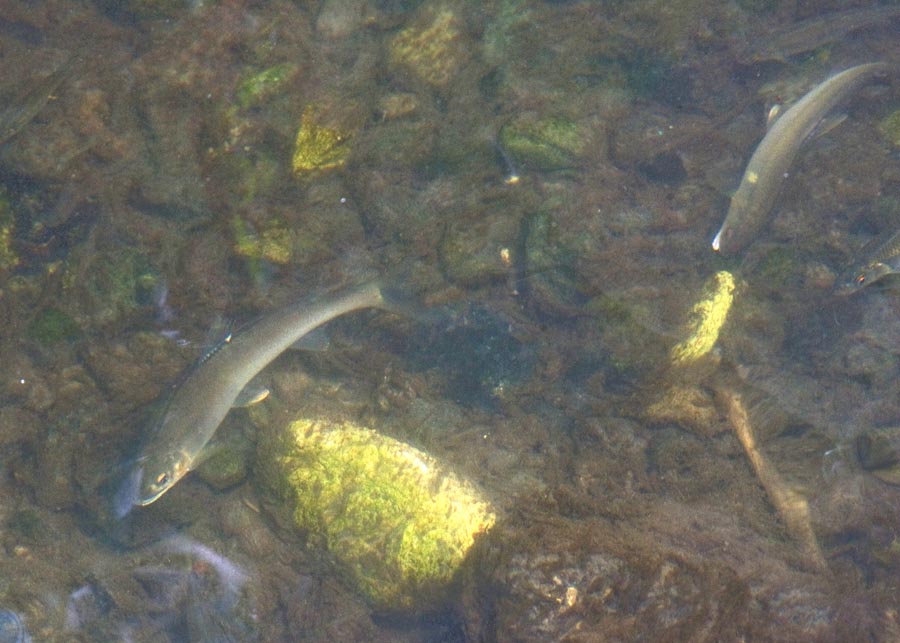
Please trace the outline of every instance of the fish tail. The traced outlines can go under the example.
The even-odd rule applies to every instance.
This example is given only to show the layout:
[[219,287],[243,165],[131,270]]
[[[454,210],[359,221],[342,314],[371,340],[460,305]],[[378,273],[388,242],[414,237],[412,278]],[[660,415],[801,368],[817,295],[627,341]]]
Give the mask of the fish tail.
[[381,301],[380,308],[420,323],[431,324],[439,322],[443,317],[439,312],[425,304],[420,297],[394,280],[381,280],[378,285]]

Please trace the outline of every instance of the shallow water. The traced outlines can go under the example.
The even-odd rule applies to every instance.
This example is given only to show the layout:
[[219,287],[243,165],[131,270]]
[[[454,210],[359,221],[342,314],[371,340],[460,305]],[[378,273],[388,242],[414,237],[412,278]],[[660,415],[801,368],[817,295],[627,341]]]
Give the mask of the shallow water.
[[[835,640],[891,640],[899,629],[892,582],[900,568],[900,489],[857,461],[856,439],[900,425],[900,299],[891,281],[839,299],[830,286],[867,240],[896,230],[900,208],[897,77],[866,87],[846,105],[847,120],[802,150],[766,227],[740,256],[720,257],[709,248],[774,102],[789,102],[836,71],[876,59],[899,63],[895,19],[816,36],[777,57],[763,34],[830,15],[847,3],[709,2],[387,2],[155,3],[7,2],[0,11],[0,100],[13,102],[54,79],[51,96],[0,111],[20,115],[0,152],[0,608],[18,616],[34,641]],[[315,537],[287,526],[268,505],[255,455],[260,434],[304,416],[349,418],[423,450],[490,497],[498,519],[440,603],[388,614],[373,609]],[[256,407],[232,411],[217,433],[219,451],[157,502],[117,521],[109,503],[145,435],[154,405],[210,343],[209,327],[233,327],[301,296],[381,274],[432,313],[418,317],[368,312],[333,321],[319,350],[286,353],[261,374],[272,395]],[[720,270],[735,276],[734,300],[712,351],[689,366],[671,364],[672,348],[692,333],[691,311]],[[246,575],[235,587],[211,560],[227,561]],[[735,431],[745,410],[755,448]],[[176,536],[206,549],[165,548]]]

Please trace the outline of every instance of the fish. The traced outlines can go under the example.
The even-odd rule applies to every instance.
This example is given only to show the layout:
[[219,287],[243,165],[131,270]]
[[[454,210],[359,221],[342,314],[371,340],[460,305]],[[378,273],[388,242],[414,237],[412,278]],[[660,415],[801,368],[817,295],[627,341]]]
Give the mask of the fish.
[[201,358],[173,390],[155,422],[155,427],[113,500],[113,510],[120,520],[135,506],[150,505],[168,491],[201,461],[203,450],[230,409],[257,373],[309,332],[341,315],[366,308],[375,308],[397,311],[404,307],[393,300],[386,299],[381,281],[371,282],[303,299],[262,317],[242,330],[232,333],[212,351]]
[[874,244],[869,250],[864,250],[862,256],[856,261],[837,279],[833,291],[835,295],[846,296],[855,293],[887,275],[900,273],[900,230],[897,230],[883,242]]
[[869,429],[864,431],[853,440],[859,464],[864,471],[885,482],[896,485],[900,484],[900,427],[880,427]]
[[240,566],[207,546],[183,535],[174,535],[164,541],[161,546],[168,551],[187,555],[204,562],[217,572],[221,595],[221,599],[231,608],[238,601],[241,588],[250,578],[249,573]]
[[733,196],[724,222],[712,241],[712,250],[724,254],[737,253],[750,243],[767,220],[795,158],[805,142],[826,131],[839,122],[827,118],[836,108],[846,101],[861,87],[877,77],[897,70],[892,64],[877,62],[852,67],[830,77],[815,87],[775,121],[754,152],[747,166],[738,189]]
[[57,69],[19,93],[15,100],[7,107],[0,111],[0,148],[14,138],[40,113],[51,99],[58,88],[70,75],[70,63],[64,63]]
[[741,58],[750,62],[785,61],[790,57],[817,49],[824,45],[838,41],[850,32],[886,24],[900,17],[900,6],[876,6],[832,13],[807,19],[777,30],[766,36],[761,42],[757,41],[740,54]]

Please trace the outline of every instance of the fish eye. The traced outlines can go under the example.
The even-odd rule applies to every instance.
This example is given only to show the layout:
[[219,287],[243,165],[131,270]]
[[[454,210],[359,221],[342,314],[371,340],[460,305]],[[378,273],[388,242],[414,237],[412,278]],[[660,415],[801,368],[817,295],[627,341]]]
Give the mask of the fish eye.
[[864,283],[867,277],[863,274],[859,274],[855,279],[855,284],[860,285]]
[[166,472],[162,472],[156,479],[156,484],[157,486],[161,486],[165,485],[168,481],[169,476]]

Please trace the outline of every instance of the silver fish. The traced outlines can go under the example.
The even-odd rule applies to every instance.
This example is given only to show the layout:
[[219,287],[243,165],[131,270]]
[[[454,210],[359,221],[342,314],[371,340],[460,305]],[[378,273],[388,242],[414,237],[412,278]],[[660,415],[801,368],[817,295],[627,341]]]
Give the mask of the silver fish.
[[752,155],[739,187],[733,196],[724,222],[712,242],[713,250],[724,253],[736,253],[748,245],[766,221],[792,165],[803,144],[816,134],[821,132],[817,130],[828,115],[861,87],[876,77],[896,69],[887,63],[870,63],[853,67],[830,77],[814,88],[775,121]]
[[836,281],[834,289],[835,294],[842,295],[852,294],[871,284],[886,275],[900,273],[900,229],[884,241],[875,245],[871,249],[867,248],[863,250],[862,256],[849,267]]
[[741,58],[748,61],[757,62],[773,60],[784,61],[790,57],[816,49],[824,45],[838,41],[850,32],[868,28],[888,25],[894,20],[900,17],[900,6],[885,5],[848,10],[814,17],[792,24],[764,35],[740,54]]
[[278,356],[310,331],[343,314],[366,308],[395,309],[385,299],[379,282],[370,282],[362,285],[315,297],[307,298],[263,317],[246,328],[231,335],[216,349],[202,358],[171,396],[156,424],[155,429],[133,468],[114,498],[114,512],[121,518],[136,505],[149,505],[163,495],[198,463],[201,452],[241,393],[254,376]]

